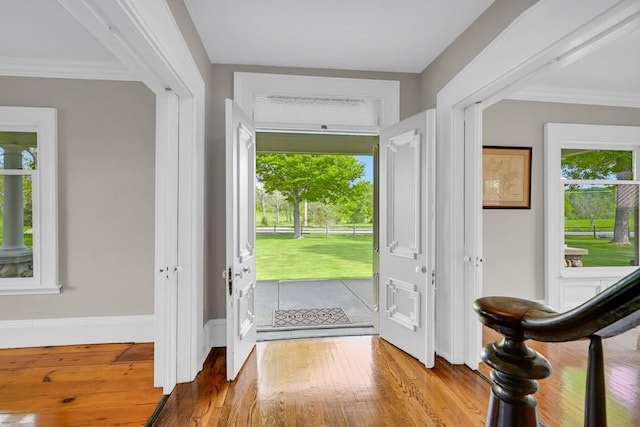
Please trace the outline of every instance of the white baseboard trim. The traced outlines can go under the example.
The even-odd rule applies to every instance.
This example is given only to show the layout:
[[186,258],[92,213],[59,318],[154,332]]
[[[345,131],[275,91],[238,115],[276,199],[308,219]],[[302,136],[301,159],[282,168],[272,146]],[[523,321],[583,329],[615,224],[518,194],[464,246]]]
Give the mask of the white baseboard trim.
[[204,329],[205,339],[207,346],[209,350],[214,347],[226,347],[226,319],[210,319],[205,325]]
[[16,320],[0,321],[0,348],[10,348],[88,344],[131,342],[154,342],[154,314],[148,315],[93,317],[44,319]]

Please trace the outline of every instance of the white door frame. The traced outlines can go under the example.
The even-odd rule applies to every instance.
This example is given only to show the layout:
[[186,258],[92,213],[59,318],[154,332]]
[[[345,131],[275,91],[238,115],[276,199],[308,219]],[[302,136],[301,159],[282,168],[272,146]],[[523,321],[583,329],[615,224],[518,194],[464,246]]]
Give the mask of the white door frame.
[[[522,14],[437,94],[437,166],[437,226],[436,243],[438,250],[436,266],[438,289],[436,303],[439,309],[436,329],[436,348],[439,354],[452,363],[465,363],[473,367],[477,362],[476,340],[464,334],[476,328],[477,319],[468,304],[456,304],[457,301],[472,301],[481,296],[481,286],[472,286],[464,281],[464,205],[476,197],[465,186],[463,168],[465,163],[464,142],[464,109],[480,101],[485,108],[525,85],[528,79],[549,67],[561,67],[574,61],[605,43],[635,28],[640,15],[640,3],[632,0],[541,0]],[[466,238],[474,239],[473,235]]]
[[[98,0],[58,0],[61,4],[144,83],[155,93],[157,98],[156,133],[156,148],[155,317],[155,385],[163,387],[165,393],[171,392],[176,382],[192,381],[201,368],[208,350],[203,340],[204,250],[204,158],[205,84],[166,2],[154,0],[121,0],[117,2],[105,2]],[[164,236],[160,226],[172,220],[165,212],[177,211],[177,206],[167,206],[174,203],[161,196],[164,175],[171,176],[171,160],[166,157],[176,143],[179,151],[179,176],[177,184],[179,212],[177,228],[177,260],[172,258],[164,243]],[[168,292],[159,270],[168,266],[177,276],[177,292]],[[169,113],[168,88],[179,97],[179,115]],[[168,130],[179,128],[179,141],[169,137]]]
[[[329,132],[366,135],[371,134],[379,135],[381,129],[390,126],[400,121],[400,86],[399,81],[389,80],[377,80],[354,78],[346,78],[258,73],[234,72],[234,100],[249,116],[253,118],[255,96],[262,94],[293,94],[304,97],[328,96],[333,95],[337,97],[347,96],[360,97],[366,97],[378,99],[381,105],[378,127],[362,127],[345,125],[329,131],[319,129],[307,124],[282,122],[276,123],[255,123],[257,131],[274,131],[274,130],[315,133]],[[373,273],[373,293],[374,297],[373,316],[374,329],[379,330],[379,257],[374,246]],[[379,216],[375,217],[374,228],[379,227]],[[378,176],[379,166],[375,165],[375,175]],[[375,230],[374,239],[378,238],[379,234]],[[380,185],[377,178],[373,185]],[[379,153],[373,153],[375,158],[379,157]],[[380,148],[376,146],[375,151]]]

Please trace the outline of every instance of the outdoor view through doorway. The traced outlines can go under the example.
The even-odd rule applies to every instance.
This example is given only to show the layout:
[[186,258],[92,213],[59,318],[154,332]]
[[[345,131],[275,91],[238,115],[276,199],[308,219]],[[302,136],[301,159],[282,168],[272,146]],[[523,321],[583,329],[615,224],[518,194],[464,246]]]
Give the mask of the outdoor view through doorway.
[[374,155],[337,154],[314,151],[308,153],[261,151],[256,156],[256,311],[258,340],[373,333],[373,278],[374,200]]

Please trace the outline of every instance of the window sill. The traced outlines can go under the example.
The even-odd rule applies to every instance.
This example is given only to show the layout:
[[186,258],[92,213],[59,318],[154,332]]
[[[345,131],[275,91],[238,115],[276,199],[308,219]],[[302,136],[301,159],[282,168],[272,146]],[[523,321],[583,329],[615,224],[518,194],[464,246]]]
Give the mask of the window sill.
[[61,293],[61,285],[58,285],[54,287],[28,286],[24,287],[0,287],[0,296],[5,295],[34,295],[53,294],[57,294]]
[[578,278],[576,279],[593,278],[603,279],[612,277],[619,278],[629,274],[638,269],[638,266],[620,266],[618,267],[562,267],[560,274],[560,278]]

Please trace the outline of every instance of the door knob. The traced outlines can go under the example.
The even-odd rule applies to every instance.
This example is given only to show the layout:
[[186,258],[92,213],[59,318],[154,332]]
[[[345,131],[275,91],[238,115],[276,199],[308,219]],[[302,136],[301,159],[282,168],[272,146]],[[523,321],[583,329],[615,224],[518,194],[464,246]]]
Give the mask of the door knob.
[[236,277],[243,278],[245,273],[249,273],[251,272],[251,268],[249,267],[243,267],[241,271],[235,274]]
[[427,270],[426,266],[417,266],[415,269],[416,273],[426,273],[427,271]]

